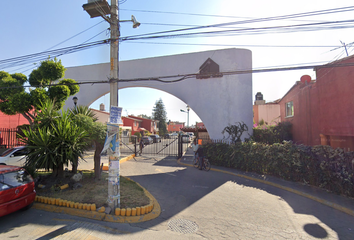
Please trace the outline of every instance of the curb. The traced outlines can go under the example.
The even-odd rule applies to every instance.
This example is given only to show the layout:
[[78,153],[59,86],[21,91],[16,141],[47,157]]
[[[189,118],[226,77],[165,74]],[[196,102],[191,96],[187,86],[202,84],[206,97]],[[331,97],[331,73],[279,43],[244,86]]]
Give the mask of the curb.
[[[107,214],[103,212],[99,212],[100,209],[96,210],[96,206],[95,205],[91,211],[91,206],[86,208],[88,210],[75,208],[78,204],[71,204],[68,201],[64,200],[67,206],[61,206],[63,204],[62,200],[55,199],[46,197],[36,196],[36,200],[41,202],[34,202],[33,208],[40,210],[43,210],[51,212],[62,213],[91,219],[111,222],[124,223],[135,223],[147,221],[157,218],[161,213],[161,208],[157,200],[143,187],[139,183],[135,182],[137,185],[142,188],[145,194],[150,200],[149,205],[139,207],[139,210],[141,209],[141,212],[146,212],[146,214],[141,214],[141,216],[139,211],[139,216],[122,216],[116,215]],[[124,162],[132,159],[135,155],[131,155],[131,156],[124,158]],[[90,204],[79,204],[82,208],[83,205],[92,205]],[[119,212],[124,209],[124,215],[125,215],[126,209],[122,208]],[[125,177],[128,180],[134,182],[134,181],[129,178]],[[60,205],[53,205],[60,201]],[[131,215],[131,209],[128,214]],[[138,213],[135,214],[138,215]]]
[[[232,175],[254,181],[273,186],[299,195],[310,199],[330,207],[345,213],[349,215],[354,216],[354,210],[344,207],[340,205],[309,194],[287,187],[285,187],[279,184],[256,178],[241,174],[233,173],[228,171],[212,168],[210,170],[223,173]],[[181,162],[182,157],[181,159],[180,157],[177,161],[178,164],[186,166],[193,167],[193,165],[184,163]]]

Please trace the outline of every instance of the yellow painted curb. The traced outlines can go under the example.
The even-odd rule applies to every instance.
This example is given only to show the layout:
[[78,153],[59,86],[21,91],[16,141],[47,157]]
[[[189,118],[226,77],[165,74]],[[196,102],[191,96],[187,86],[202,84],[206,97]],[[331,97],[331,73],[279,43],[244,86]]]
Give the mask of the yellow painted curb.
[[[48,201],[49,199],[48,197],[36,196],[35,202],[33,206],[35,209],[48,211],[51,212],[63,213],[81,217],[84,217],[97,220],[101,220],[110,222],[125,223],[134,223],[148,221],[157,218],[161,213],[161,208],[159,204],[155,198],[143,187],[139,183],[135,182],[135,183],[142,188],[145,194],[150,200],[150,205],[135,208],[140,210],[143,207],[150,209],[144,215],[140,215],[140,211],[138,216],[131,216],[132,211],[130,208],[130,216],[120,216],[107,214],[99,211],[104,209],[104,206],[96,210],[96,205],[90,207],[86,204],[78,203],[73,203],[66,200],[58,199]],[[49,205],[53,202],[59,204],[59,206],[53,205]],[[127,177],[129,181],[133,181]],[[123,212],[121,208],[119,212]],[[118,212],[116,208],[116,212]],[[47,202],[48,204],[44,203]]]
[[33,208],[40,210],[44,210],[46,211],[59,213],[63,213],[76,216],[89,218],[92,219],[98,220],[102,220],[104,219],[106,214],[104,213],[100,213],[96,211],[90,211],[79,209],[63,207],[53,205],[49,205],[41,203],[35,202],[33,206]]
[[[246,179],[266,184],[285,190],[299,195],[310,199],[325,205],[333,208],[340,211],[352,216],[354,216],[354,211],[350,209],[337,204],[317,197],[300,191],[295,190],[291,188],[282,186],[282,185],[274,183],[264,180],[256,178],[241,174],[238,174],[223,170],[211,168],[210,170],[227,174],[233,175],[239,177],[246,178]],[[178,164],[186,166],[193,167],[193,165],[184,163],[181,162],[181,158],[177,159]]]
[[[122,158],[118,161],[121,163],[123,163],[129,160],[130,160],[135,157],[135,154],[132,154],[132,155]],[[102,168],[103,171],[107,171],[109,170],[109,166],[104,165]]]

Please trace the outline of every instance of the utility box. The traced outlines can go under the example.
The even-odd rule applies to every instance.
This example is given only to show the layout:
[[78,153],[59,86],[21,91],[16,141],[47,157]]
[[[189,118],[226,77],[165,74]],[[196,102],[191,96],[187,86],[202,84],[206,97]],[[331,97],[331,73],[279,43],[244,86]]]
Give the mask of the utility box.
[[89,14],[91,18],[95,18],[96,17],[109,15],[111,11],[110,6],[106,0],[88,0],[88,3],[83,5],[83,9]]

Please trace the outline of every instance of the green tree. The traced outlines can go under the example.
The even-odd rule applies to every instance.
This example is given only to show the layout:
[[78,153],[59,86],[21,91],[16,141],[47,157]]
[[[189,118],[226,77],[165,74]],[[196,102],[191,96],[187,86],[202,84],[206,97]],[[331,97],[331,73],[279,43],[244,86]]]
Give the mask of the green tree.
[[69,163],[74,164],[76,163],[75,159],[81,158],[88,145],[88,135],[86,131],[75,122],[72,118],[69,110],[65,111],[62,110],[61,114],[53,110],[56,104],[52,101],[47,101],[39,108],[36,123],[33,127],[27,130],[22,130],[25,136],[20,139],[24,142],[29,151],[26,161],[26,167],[38,169],[43,168],[53,170],[53,177],[63,177],[64,172],[62,167],[70,165]]
[[164,104],[161,98],[159,100],[155,102],[155,106],[154,106],[152,114],[152,118],[159,121],[159,133],[162,137],[165,133],[167,133],[166,123],[167,117],[167,115]]
[[[64,77],[65,69],[60,60],[55,59],[49,59],[42,61],[38,68],[32,71],[28,79],[25,75],[20,73],[10,74],[0,70],[0,111],[8,115],[22,114],[27,119],[31,126],[33,125],[36,115],[34,110],[39,108],[47,99],[55,100],[55,106],[56,110],[61,108],[68,97],[75,94],[79,91],[79,87],[74,79],[60,79]],[[29,91],[25,91],[23,85],[28,81],[31,87]],[[58,85],[53,85],[54,81],[57,81]]]
[[147,119],[151,119],[151,116],[149,116],[145,114],[141,114],[141,117]]

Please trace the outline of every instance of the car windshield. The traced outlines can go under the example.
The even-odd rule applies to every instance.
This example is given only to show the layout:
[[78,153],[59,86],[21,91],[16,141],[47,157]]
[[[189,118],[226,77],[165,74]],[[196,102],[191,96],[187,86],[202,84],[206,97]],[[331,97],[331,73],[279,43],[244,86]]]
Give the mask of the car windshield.
[[0,174],[0,191],[15,187],[16,187],[29,183],[33,181],[32,177],[25,171],[23,170],[18,170],[20,171],[16,171],[3,173]]
[[15,148],[11,148],[7,150],[1,154],[1,157],[4,157],[11,153],[14,149]]

